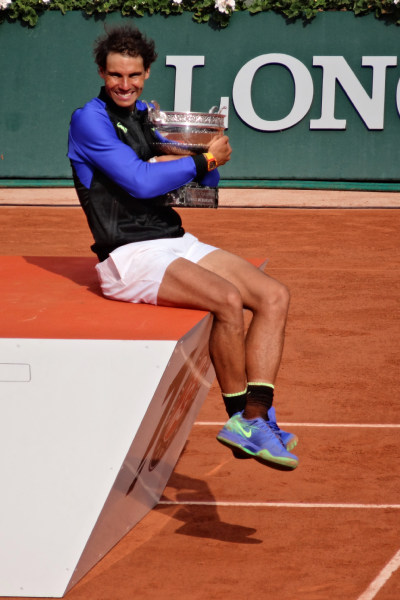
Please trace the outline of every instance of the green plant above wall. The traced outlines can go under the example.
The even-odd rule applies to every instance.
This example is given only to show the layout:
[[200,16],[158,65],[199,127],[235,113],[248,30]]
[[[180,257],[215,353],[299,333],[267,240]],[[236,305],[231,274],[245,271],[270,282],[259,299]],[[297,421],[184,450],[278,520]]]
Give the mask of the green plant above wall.
[[221,27],[226,27],[233,12],[238,11],[247,11],[252,14],[268,11],[274,11],[283,15],[288,19],[295,19],[312,20],[320,11],[348,11],[358,15],[374,13],[377,18],[384,19],[400,24],[400,0],[0,0],[0,23],[4,21],[19,21],[27,24],[31,27],[35,26],[41,14],[47,10],[59,11],[64,14],[72,10],[81,11],[88,15],[99,15],[114,12],[119,12],[124,16],[133,16],[138,17],[148,14],[178,15],[190,11],[193,15],[193,20],[199,23],[208,23]]

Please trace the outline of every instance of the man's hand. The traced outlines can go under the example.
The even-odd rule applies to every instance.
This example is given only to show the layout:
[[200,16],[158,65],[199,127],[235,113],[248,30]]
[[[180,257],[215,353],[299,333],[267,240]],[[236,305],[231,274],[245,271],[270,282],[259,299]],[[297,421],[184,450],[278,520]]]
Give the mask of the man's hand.
[[208,148],[208,151],[213,154],[217,162],[218,166],[223,165],[230,160],[232,149],[229,143],[229,139],[226,135],[213,139]]

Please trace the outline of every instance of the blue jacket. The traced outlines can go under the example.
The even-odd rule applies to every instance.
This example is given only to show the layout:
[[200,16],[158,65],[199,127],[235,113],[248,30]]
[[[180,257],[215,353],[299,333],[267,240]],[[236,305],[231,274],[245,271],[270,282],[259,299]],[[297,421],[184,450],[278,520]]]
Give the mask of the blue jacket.
[[208,173],[204,156],[185,157],[179,160],[155,163],[147,162],[155,153],[151,146],[152,142],[158,140],[147,118],[147,106],[138,99],[134,112],[117,106],[102,88],[99,97],[92,99],[82,108],[76,110],[72,115],[69,132],[68,156],[72,167],[75,185],[80,202],[84,210],[95,242],[91,248],[103,261],[112,250],[126,243],[161,238],[182,236],[184,232],[179,214],[173,208],[162,205],[163,195],[192,181],[197,181],[203,185],[216,186],[220,177],[216,170]]

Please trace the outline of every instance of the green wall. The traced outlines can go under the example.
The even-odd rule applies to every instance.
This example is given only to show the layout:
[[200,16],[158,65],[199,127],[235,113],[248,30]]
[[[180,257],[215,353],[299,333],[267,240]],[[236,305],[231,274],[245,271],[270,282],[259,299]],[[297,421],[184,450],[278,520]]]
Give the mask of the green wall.
[[[155,39],[159,57],[146,84],[143,99],[156,99],[164,110],[174,109],[175,68],[165,65],[166,55],[204,55],[206,65],[193,69],[192,110],[205,111],[219,103],[221,97],[230,97],[228,131],[234,151],[231,162],[223,168],[222,178],[236,180],[313,180],[386,182],[399,180],[396,142],[399,136],[399,116],[396,105],[396,92],[400,66],[389,67],[386,73],[385,121],[383,130],[369,130],[338,83],[336,87],[335,117],[348,120],[346,130],[310,130],[310,119],[318,119],[321,114],[322,69],[313,65],[313,56],[343,56],[367,92],[371,94],[372,68],[360,66],[362,56],[397,56],[400,38],[400,28],[377,20],[372,16],[357,18],[352,13],[338,12],[322,13],[307,26],[300,22],[288,23],[279,15],[269,12],[252,16],[246,13],[234,14],[227,29],[219,30],[194,23],[188,13],[176,17],[150,16],[134,20],[138,27]],[[31,29],[16,23],[3,23],[0,27],[0,178],[56,179],[71,178],[66,153],[67,128],[72,111],[97,94],[101,82],[92,59],[92,42],[104,29],[104,23],[129,22],[118,14],[107,15],[106,21],[85,17],[79,12],[68,13],[64,16],[57,12],[47,12],[40,18],[37,26]],[[236,113],[232,100],[232,89],[237,74],[245,64],[257,56],[271,53],[287,54],[301,61],[311,74],[314,85],[314,97],[307,115],[293,127],[277,132],[260,131],[248,126]],[[293,77],[282,65],[268,65],[256,72],[251,90],[254,109],[262,119],[277,120],[289,113],[294,100]]]

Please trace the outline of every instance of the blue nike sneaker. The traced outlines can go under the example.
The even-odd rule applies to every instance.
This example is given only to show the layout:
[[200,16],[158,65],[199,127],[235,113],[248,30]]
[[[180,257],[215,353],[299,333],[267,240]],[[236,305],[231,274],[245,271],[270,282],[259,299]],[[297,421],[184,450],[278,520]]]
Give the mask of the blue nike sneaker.
[[296,446],[298,442],[298,438],[295,434],[291,433],[281,430],[276,421],[275,407],[274,409],[273,405],[268,411],[268,420],[267,422],[270,427],[280,438],[286,449],[290,452]]
[[298,463],[298,457],[287,451],[279,435],[271,429],[267,421],[261,418],[249,420],[243,418],[242,413],[235,413],[224,426],[217,436],[217,440],[221,443],[227,446],[232,450],[239,450],[243,455],[247,455],[271,466],[278,466],[293,469],[297,467]]

